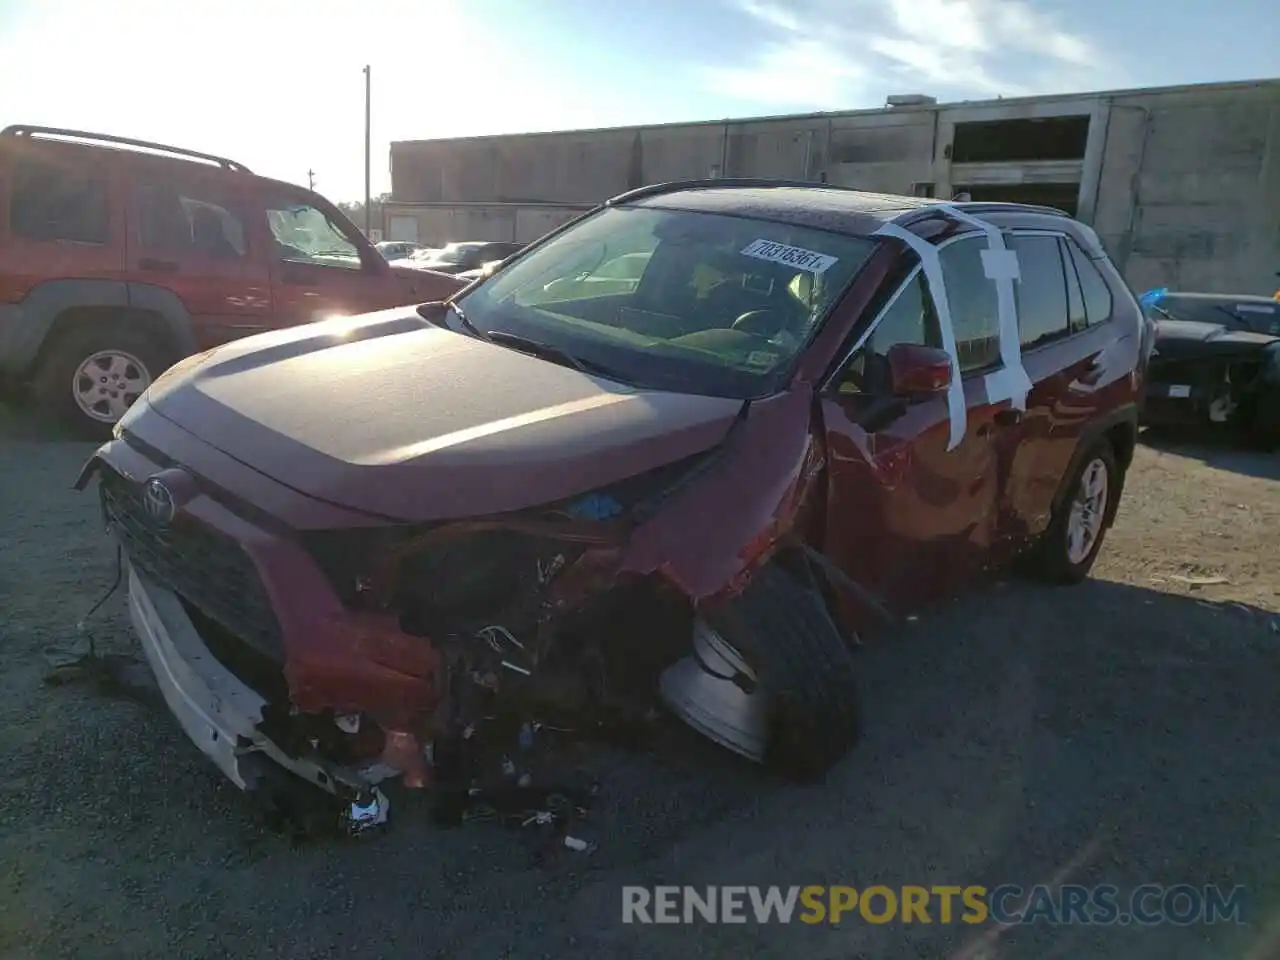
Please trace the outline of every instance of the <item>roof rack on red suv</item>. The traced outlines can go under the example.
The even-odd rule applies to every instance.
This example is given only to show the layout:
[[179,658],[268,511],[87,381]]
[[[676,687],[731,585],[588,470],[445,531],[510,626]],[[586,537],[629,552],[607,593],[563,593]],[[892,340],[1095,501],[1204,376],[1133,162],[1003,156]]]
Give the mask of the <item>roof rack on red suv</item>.
[[227,170],[243,173],[251,173],[248,167],[235,161],[215,155],[145,140],[64,128],[17,124],[9,126],[0,131],[0,136],[33,137],[59,139],[128,146],[213,162]]

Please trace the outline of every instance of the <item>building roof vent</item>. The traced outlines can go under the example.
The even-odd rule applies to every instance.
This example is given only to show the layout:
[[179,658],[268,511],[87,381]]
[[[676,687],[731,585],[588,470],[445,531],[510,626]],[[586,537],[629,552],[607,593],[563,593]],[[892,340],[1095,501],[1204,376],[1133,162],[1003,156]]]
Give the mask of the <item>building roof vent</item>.
[[908,107],[937,105],[937,98],[922,94],[900,94],[887,97],[885,107],[890,108]]

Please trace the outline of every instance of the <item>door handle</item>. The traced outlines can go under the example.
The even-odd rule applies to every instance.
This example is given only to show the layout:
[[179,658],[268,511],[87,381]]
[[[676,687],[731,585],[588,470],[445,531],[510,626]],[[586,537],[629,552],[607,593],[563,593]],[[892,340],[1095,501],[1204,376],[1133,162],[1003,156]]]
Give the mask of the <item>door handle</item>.
[[174,261],[151,258],[141,258],[138,262],[139,269],[156,272],[169,273],[176,273],[180,271],[180,264]]
[[994,416],[994,421],[997,426],[1004,427],[1016,426],[1022,422],[1024,415],[1023,411],[1015,408],[1005,408],[996,412]]

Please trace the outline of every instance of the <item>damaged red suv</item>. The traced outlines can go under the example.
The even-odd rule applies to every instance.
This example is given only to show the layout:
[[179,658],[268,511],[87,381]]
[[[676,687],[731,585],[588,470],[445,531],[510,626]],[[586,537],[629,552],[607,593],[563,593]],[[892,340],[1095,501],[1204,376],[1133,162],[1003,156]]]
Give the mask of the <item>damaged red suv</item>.
[[821,774],[850,748],[859,728],[855,636],[1014,560],[1053,582],[1085,578],[1114,517],[1133,450],[1145,354],[1142,311],[1089,228],[1055,210],[1007,204],[946,203],[805,184],[721,180],[651,186],[617,197],[534,244],[450,301],[318,323],[234,342],[179,362],[130,409],[79,479],[98,474],[105,517],[127,556],[132,619],[172,709],[195,742],[242,788],[254,789],[286,769],[367,811],[376,780],[401,774],[410,787],[432,783],[442,756],[498,714],[543,724],[652,716],[656,701],[726,748],[800,778]]

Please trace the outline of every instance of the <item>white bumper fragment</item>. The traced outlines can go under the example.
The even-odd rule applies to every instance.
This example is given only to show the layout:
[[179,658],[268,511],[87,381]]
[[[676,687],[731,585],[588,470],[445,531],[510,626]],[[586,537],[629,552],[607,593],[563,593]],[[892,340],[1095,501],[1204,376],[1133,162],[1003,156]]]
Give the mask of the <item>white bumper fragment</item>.
[[[259,783],[264,762],[273,762],[332,794],[356,792],[366,797],[362,802],[352,802],[351,825],[386,822],[387,799],[371,785],[395,772],[381,765],[360,771],[288,756],[257,728],[268,703],[221,664],[208,649],[176,595],[131,567],[129,571],[129,604],[131,619],[168,706],[192,741],[241,790],[253,790]],[[375,797],[376,809],[370,809],[370,796]]]

